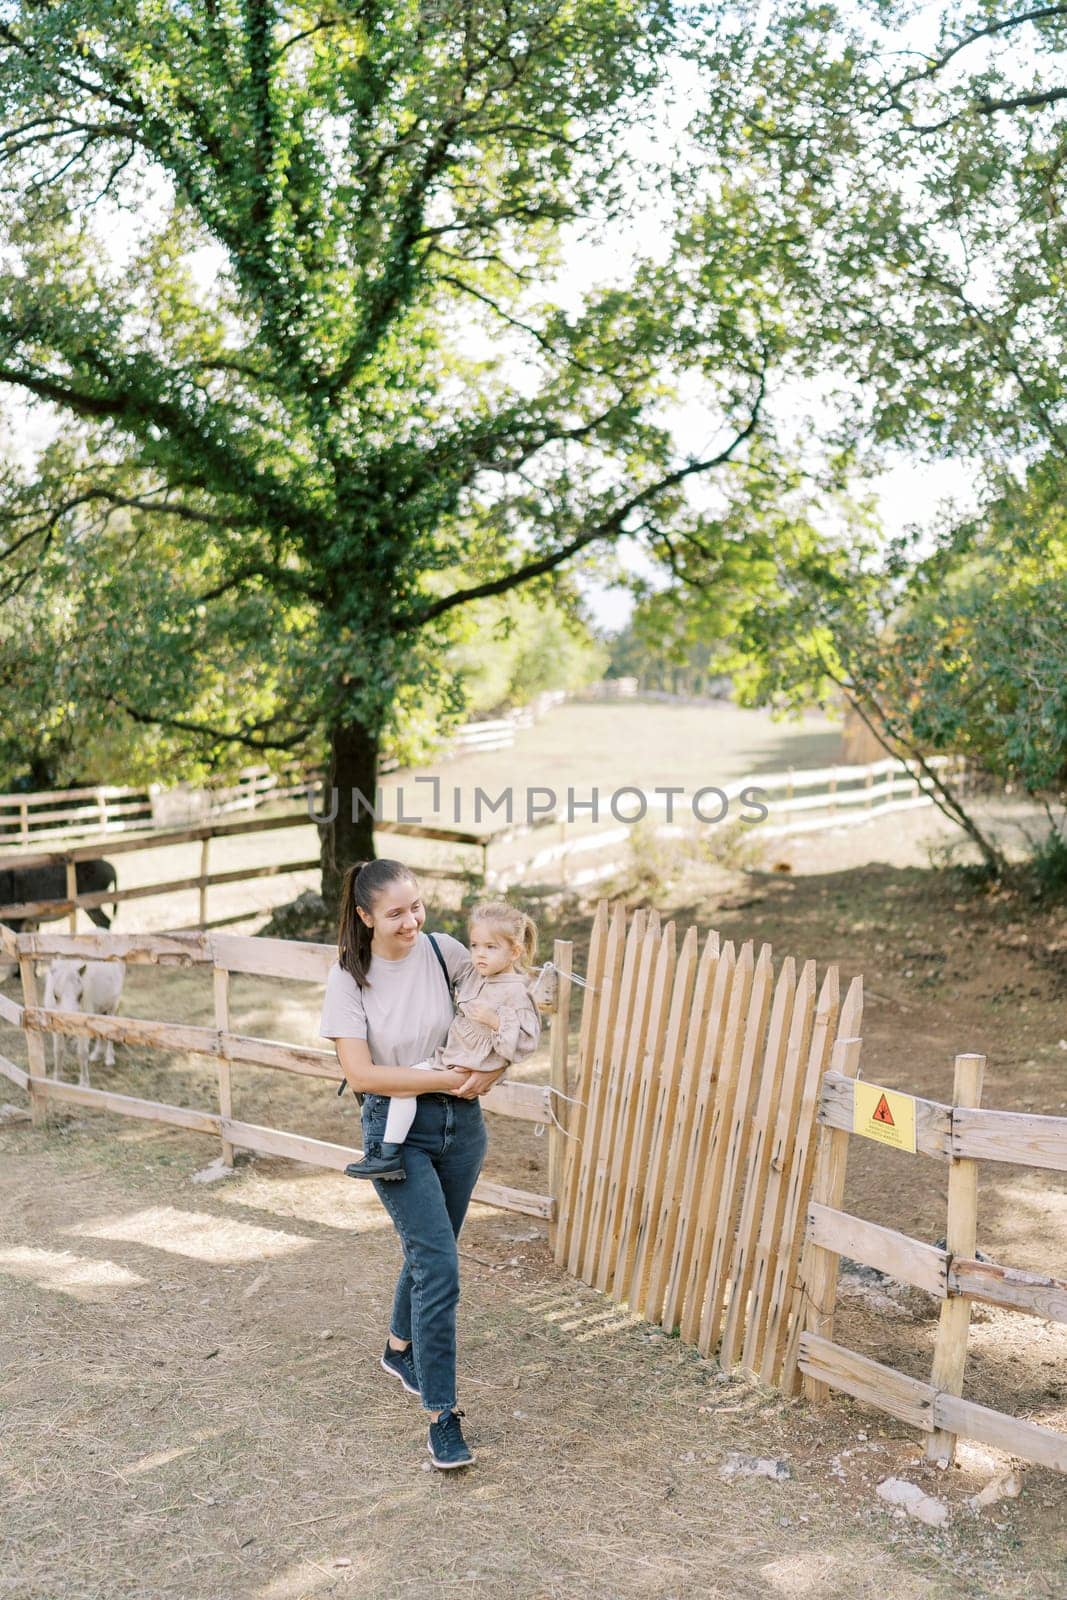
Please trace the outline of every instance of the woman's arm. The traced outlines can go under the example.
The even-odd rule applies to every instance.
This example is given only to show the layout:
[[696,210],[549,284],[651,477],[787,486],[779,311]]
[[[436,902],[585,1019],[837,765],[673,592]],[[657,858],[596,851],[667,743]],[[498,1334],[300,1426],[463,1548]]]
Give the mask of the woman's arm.
[[373,1093],[395,1097],[408,1097],[431,1092],[445,1093],[456,1091],[467,1082],[469,1074],[461,1069],[433,1073],[411,1067],[377,1065],[373,1063],[366,1038],[338,1038],[334,1040],[338,1060],[349,1086],[358,1093]]

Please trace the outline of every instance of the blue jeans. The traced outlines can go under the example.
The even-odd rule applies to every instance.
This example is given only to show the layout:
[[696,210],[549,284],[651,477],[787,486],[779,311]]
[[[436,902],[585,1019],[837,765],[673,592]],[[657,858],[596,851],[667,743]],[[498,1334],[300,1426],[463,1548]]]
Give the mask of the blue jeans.
[[[456,1312],[459,1294],[458,1237],[489,1141],[479,1100],[464,1101],[448,1094],[418,1095],[416,1116],[403,1148],[404,1182],[373,1180],[374,1186],[400,1237],[405,1259],[396,1287],[390,1329],[396,1339],[410,1341],[424,1409],[443,1412],[456,1404]],[[362,1111],[364,1149],[375,1148],[383,1137],[389,1097],[366,1093]]]

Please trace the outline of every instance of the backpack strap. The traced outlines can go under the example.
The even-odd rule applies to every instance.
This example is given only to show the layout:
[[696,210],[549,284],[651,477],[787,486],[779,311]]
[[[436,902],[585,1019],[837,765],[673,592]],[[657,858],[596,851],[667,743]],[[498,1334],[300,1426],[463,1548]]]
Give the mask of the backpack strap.
[[428,938],[448,988],[450,999],[454,999],[454,984],[449,972],[445,958],[434,934],[428,933]]

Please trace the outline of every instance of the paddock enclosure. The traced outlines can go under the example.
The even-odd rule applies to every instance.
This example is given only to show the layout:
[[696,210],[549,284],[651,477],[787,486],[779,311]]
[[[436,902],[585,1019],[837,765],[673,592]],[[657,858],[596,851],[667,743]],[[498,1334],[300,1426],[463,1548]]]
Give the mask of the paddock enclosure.
[[[950,1459],[958,1433],[1067,1472],[1067,1439],[1052,1430],[962,1399],[971,1303],[981,1302],[1067,1323],[1067,1282],[980,1259],[976,1241],[976,1163],[988,1159],[1067,1171],[1067,1120],[980,1107],[981,1057],[959,1057],[953,1106],[914,1099],[914,1144],[895,1159],[912,1164],[902,1181],[920,1185],[931,1161],[949,1166],[946,1240],[934,1246],[841,1210],[849,1141],[860,1133],[853,1085],[861,1074],[863,990],[858,976],[842,995],[837,970],[740,942],[601,901],[594,917],[586,972],[574,971],[570,942],[555,943],[556,985],[549,1006],[548,1083],[503,1082],[489,1092],[487,1110],[533,1123],[548,1135],[548,1193],[483,1180],[474,1196],[485,1203],[546,1220],[556,1261],[572,1276],[728,1368],[739,1366],[763,1384],[818,1400],[833,1386],[924,1431],[931,1459]],[[22,1003],[0,995],[0,1016],[24,1032],[27,1069],[0,1055],[0,1074],[27,1093],[35,1123],[63,1104],[173,1125],[217,1139],[226,1163],[241,1149],[339,1170],[360,1154],[356,1148],[233,1116],[234,1075],[247,1065],[336,1082],[335,1052],[236,1032],[230,1020],[230,976],[240,973],[323,985],[334,946],[202,931],[135,935],[15,933],[0,923],[0,949],[20,966]],[[47,1011],[39,1005],[37,964],[59,955],[210,971],[214,1003],[213,1025]],[[928,1383],[833,1343],[838,1259],[843,1253],[935,1296],[942,1302]],[[215,1061],[216,1095],[212,1105],[181,1106],[54,1080],[45,1073],[48,1033],[192,1053]]]

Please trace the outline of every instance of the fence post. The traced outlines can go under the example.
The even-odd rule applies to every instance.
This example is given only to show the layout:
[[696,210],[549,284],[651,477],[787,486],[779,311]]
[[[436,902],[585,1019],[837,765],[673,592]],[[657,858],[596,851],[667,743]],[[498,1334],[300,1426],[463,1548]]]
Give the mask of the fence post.
[[[957,1396],[961,1395],[966,1361],[971,1309],[971,1301],[966,1295],[953,1295],[942,1302],[935,1346],[931,1383],[935,1390]],[[946,1245],[950,1257],[973,1258],[976,1251],[978,1162],[953,1156],[949,1170]],[[985,1056],[966,1054],[955,1058],[953,1106],[976,1107],[980,1105]],[[955,1455],[956,1435],[944,1429],[934,1429],[927,1438],[926,1460],[951,1465]]]
[[99,825],[102,833],[106,833],[108,822],[108,816],[106,792],[104,787],[98,787],[96,793],[96,797],[99,816]]
[[[48,1101],[34,1086],[34,1079],[47,1077],[44,1039],[39,1029],[31,1026],[24,1026],[30,1079],[28,1086],[30,1101],[31,1122],[35,1126],[42,1126],[48,1121]],[[18,959],[24,1008],[36,1008],[39,1004],[34,955],[20,953]]]
[[[220,1052],[222,1047],[221,1034],[230,1032],[229,999],[229,970],[215,965],[213,971],[215,1025],[220,1035]],[[232,1119],[232,1103],[231,1072],[229,1059],[220,1054],[217,1060],[220,1116],[225,1119]],[[225,1165],[234,1166],[234,1147],[223,1135],[222,1142],[222,1159]]]
[[68,856],[65,863],[66,879],[66,898],[74,903],[68,915],[69,925],[69,930],[72,934],[77,932],[77,895],[76,862]]
[[568,1101],[561,1097],[568,1094],[568,1066],[570,1010],[572,987],[571,979],[573,943],[557,939],[554,944],[553,961],[557,975],[557,989],[555,1003],[550,1022],[550,1107],[555,1121],[550,1122],[548,1132],[548,1189],[554,1203],[552,1217],[549,1224],[549,1248],[555,1252],[564,1165],[564,1145],[568,1123]]
[[[805,1330],[832,1340],[837,1280],[838,1254],[807,1242],[804,1248],[801,1263]],[[822,1125],[820,1129],[810,1200],[840,1210],[843,1201],[850,1133]],[[831,1060],[831,1070],[853,1079],[859,1077],[861,1039],[851,1038],[836,1041]],[[803,1392],[808,1401],[821,1402],[828,1398],[829,1386],[804,1374]]]
[[19,802],[19,815],[20,843],[24,844],[28,844],[29,840],[29,818],[28,803],[25,799]]
[[207,919],[207,885],[209,848],[211,836],[209,832],[201,841],[201,851],[199,875],[199,897],[198,924],[201,930],[206,929]]

